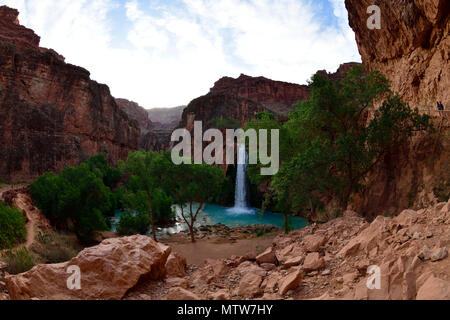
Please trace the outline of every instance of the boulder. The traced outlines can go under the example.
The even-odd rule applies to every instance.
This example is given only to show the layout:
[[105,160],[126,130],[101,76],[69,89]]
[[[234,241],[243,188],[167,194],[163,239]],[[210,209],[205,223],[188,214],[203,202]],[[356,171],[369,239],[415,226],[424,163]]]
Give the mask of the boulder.
[[[156,280],[162,279],[165,275],[165,265],[170,252],[170,248],[154,241],[150,238],[145,236],[133,236],[121,238],[104,240],[100,245],[85,249],[69,262],[49,265],[38,265],[28,272],[17,275],[6,275],[5,280],[7,289],[12,300],[29,300],[35,298],[42,300],[98,300],[115,300],[123,298],[127,291],[133,288],[141,278]],[[81,289],[69,290],[69,284],[77,282],[71,282],[76,274],[68,273],[69,267],[79,268]]]
[[279,293],[282,295],[286,294],[289,290],[291,290],[296,289],[299,285],[302,279],[302,273],[301,269],[296,269],[290,273],[285,277],[281,279],[278,286],[279,286]]
[[437,278],[431,275],[420,288],[417,294],[416,300],[450,300],[450,282]]
[[275,253],[272,246],[264,252],[256,257],[256,261],[260,264],[267,263],[271,264],[275,264],[277,263],[277,259]]
[[321,235],[307,235],[303,240],[304,245],[307,251],[310,252],[314,252],[319,251],[320,248],[326,243],[327,239],[325,236]]
[[261,289],[260,287],[263,280],[262,276],[254,273],[249,272],[244,275],[241,280],[239,284],[238,291],[238,295],[243,297],[252,298],[261,293]]
[[180,287],[175,287],[177,288],[171,288],[168,293],[166,297],[166,300],[188,300],[186,301],[200,300],[200,298],[195,294],[185,289]]
[[319,253],[315,252],[307,255],[303,264],[303,270],[306,272],[319,270],[325,266],[325,262],[324,258],[319,255]]
[[185,258],[178,254],[173,252],[169,256],[166,263],[165,267],[166,269],[166,273],[168,277],[184,277],[186,274],[186,265],[187,263]]

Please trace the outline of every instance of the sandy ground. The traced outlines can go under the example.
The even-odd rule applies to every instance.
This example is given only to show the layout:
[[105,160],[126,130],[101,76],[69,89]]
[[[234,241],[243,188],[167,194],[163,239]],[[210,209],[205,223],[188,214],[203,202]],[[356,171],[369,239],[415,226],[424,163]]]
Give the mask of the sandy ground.
[[202,265],[206,259],[223,259],[228,258],[234,255],[237,256],[244,256],[248,254],[258,254],[263,252],[266,248],[271,246],[272,242],[276,235],[275,233],[274,234],[259,238],[244,239],[232,241],[226,239],[218,240],[199,240],[195,243],[174,243],[163,241],[166,244],[171,246],[174,251],[187,258],[187,263],[193,265]]

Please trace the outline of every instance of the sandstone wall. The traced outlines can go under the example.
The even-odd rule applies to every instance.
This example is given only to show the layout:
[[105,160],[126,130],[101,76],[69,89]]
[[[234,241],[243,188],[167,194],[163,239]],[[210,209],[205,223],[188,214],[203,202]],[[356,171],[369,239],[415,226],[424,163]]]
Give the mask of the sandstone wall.
[[119,109],[107,86],[91,80],[89,72],[82,68],[65,63],[62,57],[51,50],[39,48],[39,37],[31,30],[18,25],[18,11],[2,6],[0,10],[0,177],[10,182],[28,181],[48,171],[58,171],[69,165],[76,165],[91,156],[100,153],[105,153],[112,162],[126,158],[129,151],[138,148],[140,131],[137,123],[129,119],[127,115]]
[[[432,135],[420,134],[404,145],[398,147],[377,169],[366,181],[367,188],[361,196],[355,198],[354,205],[355,209],[367,215],[386,213],[395,214],[408,207],[420,207],[432,204],[437,202],[435,189],[450,180],[450,127],[450,113],[442,118],[436,111],[436,101],[441,100],[448,111],[450,107],[450,22],[450,2],[446,0],[345,0],[346,6],[349,13],[349,22],[356,34],[356,38],[364,65],[370,70],[379,70],[391,81],[393,91],[398,92],[405,101],[431,115],[437,131]],[[381,30],[371,30],[367,29],[367,8],[375,3],[381,10]]]

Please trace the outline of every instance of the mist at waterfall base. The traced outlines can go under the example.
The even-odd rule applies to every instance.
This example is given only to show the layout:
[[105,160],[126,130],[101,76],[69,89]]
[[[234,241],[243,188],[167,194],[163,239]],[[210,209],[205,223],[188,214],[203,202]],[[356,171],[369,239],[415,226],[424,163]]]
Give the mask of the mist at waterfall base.
[[[231,208],[210,204],[206,204],[199,214],[195,225],[196,229],[202,226],[221,224],[231,227],[258,225],[269,225],[281,228],[284,226],[284,218],[283,214],[266,211],[262,213],[260,209],[253,208],[249,207],[248,178],[246,172],[248,160],[248,156],[244,145],[238,145],[238,161],[236,177],[235,206]],[[177,223],[173,227],[163,228],[157,228],[157,237],[164,238],[181,232],[188,231],[188,227],[183,221],[181,210],[180,206],[174,206]],[[300,229],[307,226],[307,221],[299,217],[288,217],[290,225],[293,229]],[[122,211],[117,211],[114,218],[111,219],[111,231],[116,232]],[[189,216],[187,205],[184,210],[186,215]],[[195,204],[193,210],[197,210],[199,204]],[[148,235],[152,235],[150,231]]]

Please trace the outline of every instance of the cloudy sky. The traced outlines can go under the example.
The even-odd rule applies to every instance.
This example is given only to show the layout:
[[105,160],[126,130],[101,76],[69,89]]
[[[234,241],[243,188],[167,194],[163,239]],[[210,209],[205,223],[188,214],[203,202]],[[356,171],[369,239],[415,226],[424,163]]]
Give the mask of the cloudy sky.
[[179,106],[187,104],[193,99],[208,92],[209,88],[222,76],[236,77],[243,73],[253,76],[264,76],[272,79],[304,84],[319,68],[334,72],[341,62],[360,61],[354,34],[348,25],[348,19],[343,0],[38,0],[0,0],[0,4],[20,9],[20,23],[32,29],[41,37],[41,46],[53,48],[65,57],[67,62],[81,66],[89,70],[93,79],[99,82],[108,84],[114,96],[134,100],[146,108]]

